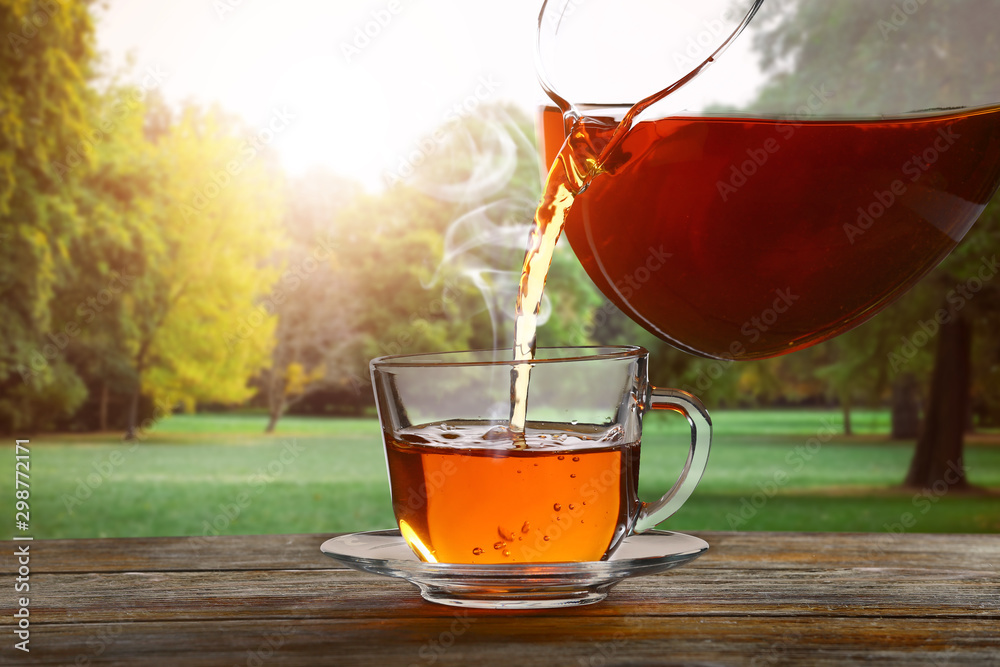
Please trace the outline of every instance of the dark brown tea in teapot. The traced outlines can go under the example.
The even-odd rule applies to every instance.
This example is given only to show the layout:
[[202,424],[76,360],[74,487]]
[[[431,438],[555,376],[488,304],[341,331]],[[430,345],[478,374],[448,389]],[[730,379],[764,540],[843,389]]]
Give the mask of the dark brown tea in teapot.
[[[602,292],[628,315],[655,334],[682,349],[712,357],[750,359],[783,354],[828,339],[868,319],[922,277],[955,247],[983,210],[1000,184],[1000,107],[886,119],[789,121],[761,118],[681,117],[637,123],[622,136],[568,210],[564,229],[577,256]],[[547,164],[554,161],[565,136],[562,114],[554,106],[541,111],[542,144]],[[577,125],[578,145],[605,146],[618,121],[612,116],[586,120]],[[558,187],[552,171],[546,192]]]

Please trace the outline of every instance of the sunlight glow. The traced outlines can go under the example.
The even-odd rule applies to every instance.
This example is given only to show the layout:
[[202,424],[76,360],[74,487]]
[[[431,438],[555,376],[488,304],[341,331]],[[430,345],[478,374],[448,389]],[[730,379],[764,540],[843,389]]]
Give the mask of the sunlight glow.
[[400,520],[399,523],[401,533],[406,542],[416,551],[417,551],[425,562],[434,563],[438,562],[431,550],[424,544],[416,533],[405,520]]
[[[148,0],[142,3],[109,0],[106,9],[96,9],[98,50],[106,55],[105,69],[133,78],[152,65],[168,72],[161,91],[175,106],[189,99],[205,106],[216,103],[258,127],[278,108],[287,108],[297,119],[273,142],[289,174],[296,175],[317,164],[357,180],[371,190],[384,188],[385,176],[420,138],[441,125],[454,105],[471,95],[483,76],[501,82],[488,101],[511,102],[532,114],[545,97],[535,77],[533,58],[536,20],[542,0],[515,0],[501,5],[450,0],[353,0],[346,2],[299,0],[275,3],[228,0]],[[736,74],[732,88],[746,88],[745,77]],[[729,60],[738,69],[740,55]]]

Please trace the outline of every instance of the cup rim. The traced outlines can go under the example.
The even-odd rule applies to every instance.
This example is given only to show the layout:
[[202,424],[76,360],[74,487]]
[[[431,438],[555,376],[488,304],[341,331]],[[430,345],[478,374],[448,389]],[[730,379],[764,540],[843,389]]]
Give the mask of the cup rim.
[[[572,362],[603,361],[617,359],[636,358],[648,355],[648,350],[639,345],[604,345],[600,346],[575,346],[539,347],[536,351],[536,358],[528,362],[516,361],[510,358],[496,358],[505,355],[509,357],[512,353],[510,348],[466,350],[411,354],[388,355],[375,358],[370,361],[370,367],[374,369],[388,367],[456,367],[515,366],[526,362],[532,366]],[[556,350],[578,352],[567,356],[546,357],[544,353]]]

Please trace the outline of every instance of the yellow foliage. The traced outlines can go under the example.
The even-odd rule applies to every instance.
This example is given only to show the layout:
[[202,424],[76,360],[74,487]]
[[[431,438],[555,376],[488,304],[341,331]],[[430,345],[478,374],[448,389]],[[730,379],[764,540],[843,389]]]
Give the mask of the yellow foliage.
[[324,378],[326,373],[325,364],[319,364],[311,371],[307,371],[301,363],[293,362],[287,365],[285,376],[285,396],[290,397],[302,394],[310,384],[320,381]]
[[152,333],[149,357],[152,363],[143,377],[143,391],[157,399],[181,401],[243,402],[253,394],[247,380],[268,364],[274,340],[275,318],[258,303],[278,277],[280,268],[268,260],[281,241],[282,187],[280,172],[264,150],[255,150],[239,132],[240,128],[216,111],[204,112],[188,108],[175,127],[157,145],[162,163],[163,189],[156,214],[164,249],[155,268],[159,285],[148,285],[150,303],[162,302],[160,325]]

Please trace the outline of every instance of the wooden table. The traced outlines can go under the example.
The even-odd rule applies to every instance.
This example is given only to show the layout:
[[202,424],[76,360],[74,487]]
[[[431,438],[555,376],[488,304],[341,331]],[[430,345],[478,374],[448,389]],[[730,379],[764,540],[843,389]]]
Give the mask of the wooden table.
[[[318,550],[328,535],[241,537],[62,540],[3,543],[1,561],[0,664],[329,665],[687,665],[873,664],[928,665],[1000,665],[1000,536],[760,533],[701,533],[712,549],[691,565],[661,574],[622,582],[603,603],[557,611],[488,611],[456,609],[424,602],[410,583],[343,569]],[[18,565],[13,551],[30,544],[30,655],[13,649],[13,592]]]

